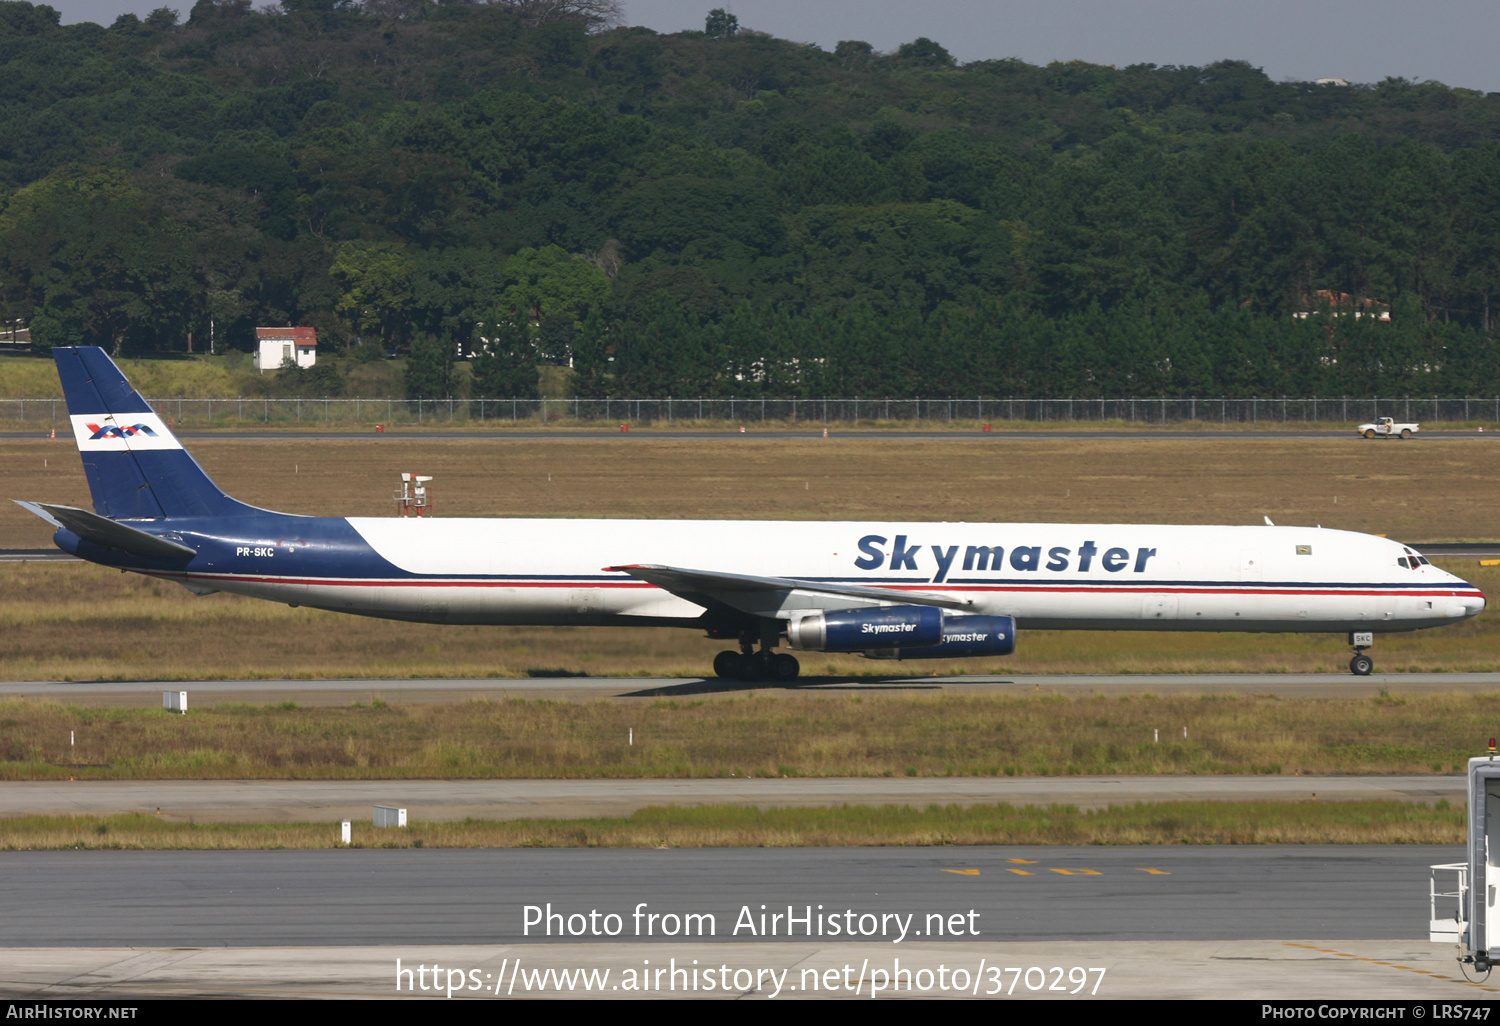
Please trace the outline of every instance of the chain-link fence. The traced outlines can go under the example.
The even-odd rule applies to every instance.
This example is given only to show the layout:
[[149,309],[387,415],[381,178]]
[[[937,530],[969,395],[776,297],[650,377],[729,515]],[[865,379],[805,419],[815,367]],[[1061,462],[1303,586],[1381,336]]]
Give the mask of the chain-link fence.
[[[538,424],[618,422],[640,424],[710,422],[735,423],[986,422],[1108,422],[1145,425],[1175,423],[1356,423],[1384,416],[1415,422],[1500,422],[1500,398],[1211,398],[1015,399],[978,397],[941,399],[721,399],[677,398],[649,399],[283,399],[256,398],[148,400],[162,417],[184,427],[269,425],[309,427],[519,422]],[[0,399],[0,422],[54,425],[67,422],[66,403],[60,399]]]

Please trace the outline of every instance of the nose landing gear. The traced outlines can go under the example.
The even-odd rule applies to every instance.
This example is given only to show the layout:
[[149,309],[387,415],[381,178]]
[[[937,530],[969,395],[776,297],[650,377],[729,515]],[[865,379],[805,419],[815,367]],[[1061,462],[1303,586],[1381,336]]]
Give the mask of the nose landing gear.
[[1373,632],[1351,632],[1349,636],[1349,643],[1355,650],[1355,654],[1351,659],[1349,665],[1351,673],[1361,676],[1367,676],[1373,672],[1373,659],[1364,653],[1373,643]]

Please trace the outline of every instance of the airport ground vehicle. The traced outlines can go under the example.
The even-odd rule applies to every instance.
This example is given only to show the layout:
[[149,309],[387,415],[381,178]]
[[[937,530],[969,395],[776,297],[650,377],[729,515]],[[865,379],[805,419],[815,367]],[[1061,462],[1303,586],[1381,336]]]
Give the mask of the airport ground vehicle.
[[1419,423],[1407,423],[1395,422],[1391,417],[1379,417],[1372,423],[1361,424],[1356,431],[1365,438],[1370,439],[1379,437],[1409,440],[1419,431],[1420,427]]
[[1145,630],[1346,633],[1356,650],[1352,672],[1368,674],[1374,665],[1364,653],[1376,634],[1458,623],[1485,608],[1480,590],[1385,537],[1319,528],[1046,523],[1002,524],[700,520],[444,519],[309,517],[258,509],[229,497],[214,484],[100,348],[69,346],[54,350],[95,511],[39,502],[21,504],[54,525],[58,547],[94,562],[179,583],[199,595],[219,591],[352,614],[429,623],[688,627],[739,644],[714,659],[715,673],[730,677],[791,679],[800,672],[795,656],[775,652],[783,637],[793,650],[858,653],[873,658],[915,659],[1007,655],[1016,647],[1016,629]]

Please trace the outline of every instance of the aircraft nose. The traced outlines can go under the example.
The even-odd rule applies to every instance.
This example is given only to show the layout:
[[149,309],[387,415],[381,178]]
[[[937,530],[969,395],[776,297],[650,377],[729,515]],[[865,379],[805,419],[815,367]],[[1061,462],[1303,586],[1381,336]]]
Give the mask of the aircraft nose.
[[1450,607],[1450,615],[1470,618],[1479,614],[1486,608],[1486,600],[1484,595],[1475,587],[1473,590],[1454,597]]

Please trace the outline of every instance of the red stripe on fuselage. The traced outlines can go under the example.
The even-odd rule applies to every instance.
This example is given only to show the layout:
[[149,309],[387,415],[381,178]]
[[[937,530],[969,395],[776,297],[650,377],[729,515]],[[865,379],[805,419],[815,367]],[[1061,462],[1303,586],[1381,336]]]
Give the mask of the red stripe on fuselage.
[[[1435,586],[1418,590],[1372,589],[1366,586],[1308,588],[1276,587],[1249,588],[1241,587],[1176,585],[1171,587],[1086,585],[976,585],[948,586],[918,584],[876,586],[895,593],[906,591],[926,593],[1106,594],[1285,595],[1362,597],[1459,597],[1479,594],[1478,590],[1462,591]],[[476,580],[321,579],[317,578],[263,577],[211,574],[174,574],[157,572],[151,575],[164,578],[253,583],[351,587],[548,588],[574,588],[644,589],[657,587],[644,581],[601,581],[596,579],[547,581],[497,579]]]

